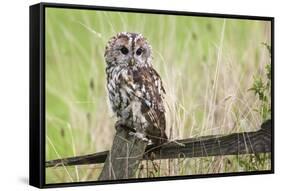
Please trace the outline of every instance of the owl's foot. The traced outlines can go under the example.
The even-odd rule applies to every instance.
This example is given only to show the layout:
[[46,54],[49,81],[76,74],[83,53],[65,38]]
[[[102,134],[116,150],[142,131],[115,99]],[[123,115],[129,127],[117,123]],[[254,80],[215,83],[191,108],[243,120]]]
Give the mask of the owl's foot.
[[143,133],[137,132],[129,132],[129,135],[133,136],[143,141],[148,142],[148,146],[150,144],[152,144],[151,140],[148,139]]
[[122,120],[118,120],[117,122],[116,120],[115,127],[116,131],[118,131],[122,129],[124,129],[130,132],[136,132],[136,130],[130,127],[128,127],[126,123]]

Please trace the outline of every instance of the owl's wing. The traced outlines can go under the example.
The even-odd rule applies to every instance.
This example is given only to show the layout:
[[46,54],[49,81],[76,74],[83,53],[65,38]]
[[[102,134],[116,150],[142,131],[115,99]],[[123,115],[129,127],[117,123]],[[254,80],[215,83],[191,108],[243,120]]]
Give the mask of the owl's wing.
[[151,92],[151,96],[145,97],[147,99],[152,103],[150,107],[147,110],[144,115],[147,120],[152,124],[154,128],[150,129],[150,132],[147,132],[157,145],[167,141],[167,137],[165,132],[166,126],[165,111],[164,102],[163,104],[164,94],[166,93],[160,76],[157,72],[157,71],[152,68],[149,69],[151,70],[145,70],[150,74],[146,82],[148,89],[147,87],[148,92],[147,93]]
[[166,91],[165,90],[160,76],[155,69],[151,68],[151,72],[154,77],[154,79],[157,83],[157,88],[159,88],[158,92],[164,97],[164,94],[166,94]]

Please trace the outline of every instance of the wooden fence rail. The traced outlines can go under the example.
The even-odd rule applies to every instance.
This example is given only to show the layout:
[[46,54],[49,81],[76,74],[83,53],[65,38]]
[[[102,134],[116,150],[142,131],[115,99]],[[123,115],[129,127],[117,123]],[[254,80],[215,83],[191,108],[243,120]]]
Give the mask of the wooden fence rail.
[[[262,124],[260,130],[253,132],[249,132],[235,133],[227,135],[203,136],[203,137],[178,140],[176,142],[172,142],[156,147],[143,145],[145,149],[143,154],[137,155],[136,151],[135,156],[131,158],[136,160],[143,159],[147,159],[153,152],[153,159],[161,159],[184,158],[201,157],[225,155],[230,155],[267,153],[271,152],[271,119]],[[47,167],[52,167],[78,165],[84,165],[104,163],[108,157],[109,151],[105,151],[97,153],[86,155],[46,161],[45,166]],[[123,150],[127,151],[126,157],[129,158],[132,156],[125,147],[131,145],[127,138],[123,139],[125,135],[116,134],[113,145],[116,145],[119,149],[114,148],[110,149],[116,152],[111,154],[112,155],[119,154],[122,160]],[[118,142],[117,136],[121,137],[119,141],[122,140],[126,143],[118,143]],[[127,162],[126,166],[131,162]],[[119,132],[124,134],[126,132]]]

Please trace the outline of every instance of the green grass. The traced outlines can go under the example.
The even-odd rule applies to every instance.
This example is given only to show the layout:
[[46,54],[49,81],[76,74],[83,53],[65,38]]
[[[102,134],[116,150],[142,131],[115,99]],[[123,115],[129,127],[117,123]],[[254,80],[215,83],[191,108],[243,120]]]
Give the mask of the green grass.
[[[128,31],[142,33],[148,40],[153,48],[153,64],[160,74],[167,92],[166,100],[167,133],[170,139],[179,139],[214,134],[227,134],[235,132],[256,130],[263,120],[261,113],[256,111],[262,103],[254,93],[248,90],[253,86],[255,76],[259,76],[262,80],[266,78],[265,66],[270,62],[270,56],[262,43],[270,44],[270,23],[265,21],[257,21],[196,17],[192,17],[110,12],[104,12],[85,10],[47,8],[46,15],[46,115],[46,160],[93,153],[110,149],[115,130],[113,126],[115,119],[107,104],[107,97],[105,85],[105,65],[103,56],[105,46],[109,38],[122,31]],[[157,176],[186,175],[208,173],[237,172],[270,169],[270,155],[255,156],[251,155],[210,157],[189,159],[177,159],[169,161],[161,160],[161,172],[151,173]],[[46,170],[46,183],[52,183],[96,180],[102,165],[87,165],[85,166],[52,168]],[[151,164],[144,163],[144,170],[139,173],[141,177],[147,177]]]

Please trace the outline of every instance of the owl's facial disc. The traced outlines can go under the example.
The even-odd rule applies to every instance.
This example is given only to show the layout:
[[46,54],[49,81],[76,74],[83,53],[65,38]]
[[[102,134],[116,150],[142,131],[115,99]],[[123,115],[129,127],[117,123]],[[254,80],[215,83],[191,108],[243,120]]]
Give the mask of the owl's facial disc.
[[143,34],[126,32],[122,32],[120,33],[119,33],[109,41],[110,44],[106,47],[105,56],[105,58],[108,64],[114,65],[133,66],[147,66],[151,65],[151,48],[147,41],[142,35]]

